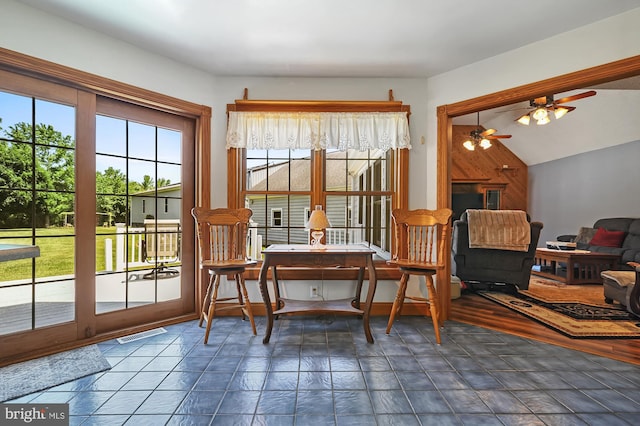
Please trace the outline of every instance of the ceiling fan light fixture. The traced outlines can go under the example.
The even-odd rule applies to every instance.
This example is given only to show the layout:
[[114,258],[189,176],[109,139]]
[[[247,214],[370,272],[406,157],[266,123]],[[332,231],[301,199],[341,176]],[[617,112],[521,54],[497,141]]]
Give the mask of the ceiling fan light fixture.
[[544,125],[550,122],[548,115],[537,120],[536,124],[539,125]]
[[523,125],[527,125],[527,127],[530,123],[530,117],[529,113],[523,115],[517,119],[517,122]]
[[532,114],[533,119],[537,120],[539,122],[544,119],[548,117],[548,112],[546,108],[547,107],[538,107]]
[[474,151],[475,149],[475,143],[470,140],[468,140],[464,142],[463,145],[467,150]]
[[480,141],[479,146],[486,150],[487,149],[491,147],[492,145],[489,139],[484,138]]
[[561,118],[569,112],[569,109],[565,107],[556,107],[558,108],[554,108],[554,115],[556,119],[560,119]]

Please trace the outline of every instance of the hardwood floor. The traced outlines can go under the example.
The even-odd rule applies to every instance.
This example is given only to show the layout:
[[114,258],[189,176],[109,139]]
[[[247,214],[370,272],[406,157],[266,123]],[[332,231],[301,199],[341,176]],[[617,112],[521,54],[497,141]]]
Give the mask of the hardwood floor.
[[450,319],[456,321],[496,330],[579,351],[635,364],[640,366],[640,339],[572,339],[554,331],[516,312],[474,294],[463,294],[460,298],[452,300]]

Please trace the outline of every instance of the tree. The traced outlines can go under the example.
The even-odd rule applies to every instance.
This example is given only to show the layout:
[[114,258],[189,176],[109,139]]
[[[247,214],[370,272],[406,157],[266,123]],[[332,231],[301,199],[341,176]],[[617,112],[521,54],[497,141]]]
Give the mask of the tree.
[[101,213],[111,213],[116,222],[126,222],[127,213],[126,188],[126,177],[123,172],[112,167],[108,167],[104,172],[96,172],[96,191],[98,195],[97,200],[97,211]]
[[164,187],[170,185],[170,179],[162,178],[158,178],[157,183],[157,187],[159,188]]
[[[72,210],[74,203],[74,141],[69,135],[65,136],[50,125],[40,123],[35,126],[35,133],[31,124],[20,122],[4,131],[5,137],[11,141],[0,145],[0,183],[3,213],[0,224],[11,227],[32,227],[31,213],[35,207],[35,226],[44,226],[61,221],[63,212]],[[33,199],[32,182],[35,183],[35,200]],[[36,144],[33,143],[34,133]]]

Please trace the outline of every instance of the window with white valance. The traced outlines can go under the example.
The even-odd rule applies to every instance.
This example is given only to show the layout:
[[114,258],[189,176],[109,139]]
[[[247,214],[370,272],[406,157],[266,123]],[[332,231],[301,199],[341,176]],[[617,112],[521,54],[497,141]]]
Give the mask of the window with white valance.
[[306,149],[317,150],[336,149],[342,151],[351,150],[364,151],[371,149],[380,149],[384,151],[391,149],[411,149],[407,112],[283,112],[229,111],[228,127],[226,140],[227,148],[268,149]]
[[[306,213],[320,204],[331,221],[331,227],[327,229],[325,242],[333,244],[364,244],[375,249],[382,258],[388,258],[391,238],[391,211],[395,208],[406,208],[408,203],[408,159],[411,146],[408,121],[411,107],[393,99],[391,90],[387,101],[263,100],[249,100],[246,88],[244,97],[227,106],[228,119],[226,141],[228,164],[228,205],[233,208],[248,207],[253,211],[253,227],[262,241],[259,245],[307,243],[309,235],[305,227]],[[276,208],[280,214],[275,222],[272,214]]]

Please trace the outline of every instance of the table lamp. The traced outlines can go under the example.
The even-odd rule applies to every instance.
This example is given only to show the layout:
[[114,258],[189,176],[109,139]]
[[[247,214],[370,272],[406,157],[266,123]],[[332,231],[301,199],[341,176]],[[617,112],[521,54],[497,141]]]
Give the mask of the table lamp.
[[305,228],[311,230],[311,238],[312,236],[311,245],[316,246],[316,247],[321,245],[321,240],[324,234],[323,230],[331,226],[329,221],[325,213],[322,209],[323,206],[317,205],[311,214],[308,221],[305,226]]

